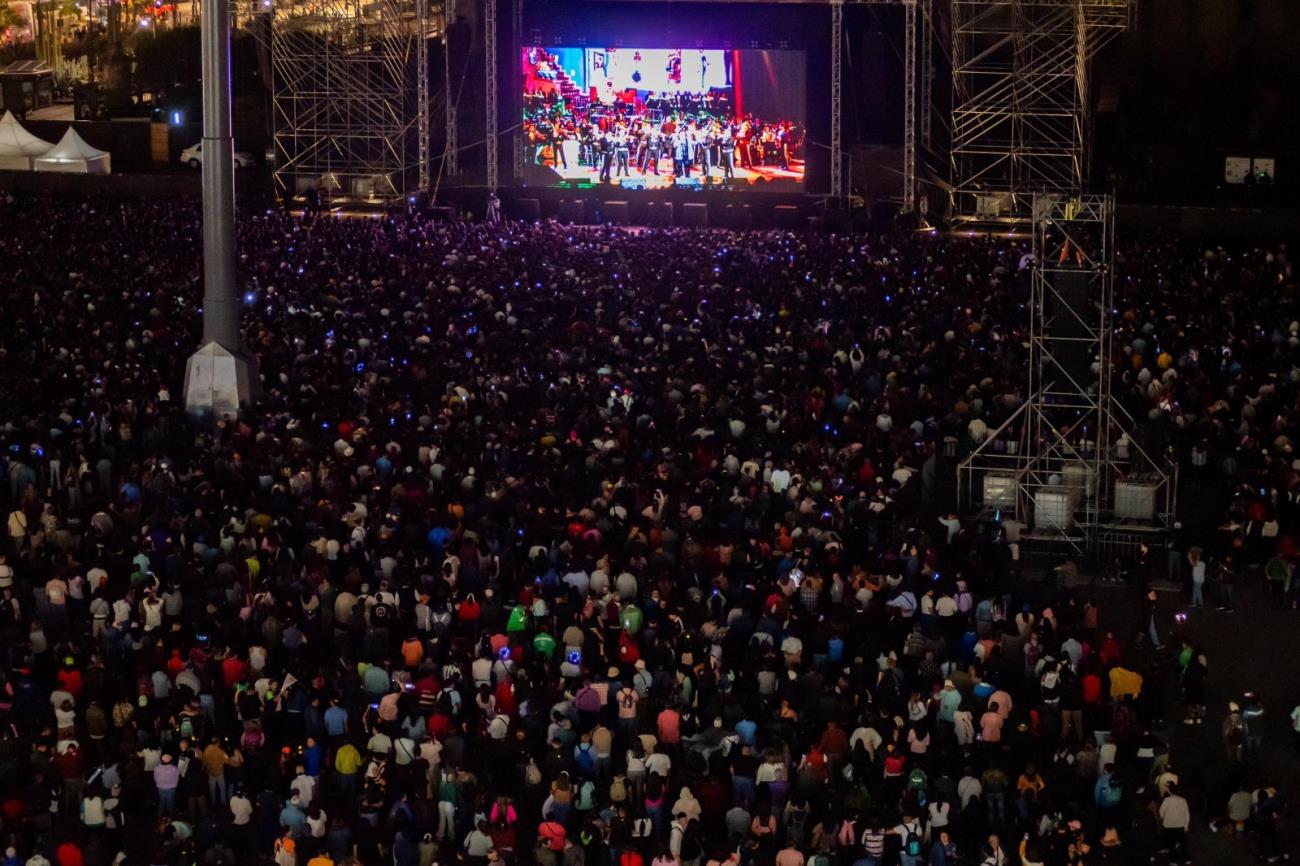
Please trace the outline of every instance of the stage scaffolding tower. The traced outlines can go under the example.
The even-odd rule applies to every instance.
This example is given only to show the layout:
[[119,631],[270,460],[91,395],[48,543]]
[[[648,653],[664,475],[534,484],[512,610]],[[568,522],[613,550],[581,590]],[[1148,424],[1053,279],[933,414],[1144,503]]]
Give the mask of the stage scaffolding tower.
[[958,468],[959,496],[966,517],[987,522],[1020,524],[1025,545],[1059,553],[1091,555],[1102,549],[1132,548],[1141,543],[1162,544],[1175,511],[1176,467],[1165,452],[1149,452],[1135,434],[1136,424],[1111,394],[1114,279],[1114,201],[1109,195],[1066,196],[1048,193],[1032,197],[1033,236],[1029,280],[1028,397],[1008,419],[982,439]]
[[916,210],[917,100],[917,0],[903,0],[905,36],[904,41],[904,114],[903,170],[904,182],[902,197],[901,214],[911,214]]
[[935,21],[933,7],[933,0],[920,0],[922,17],[921,48],[921,83],[919,97],[920,106],[918,112],[921,145],[928,150],[932,143],[932,118],[933,104],[932,100],[934,71],[933,50]]
[[279,189],[291,195],[313,187],[328,195],[375,201],[392,201],[428,184],[431,113],[437,111],[429,93],[427,40],[439,34],[430,5],[438,0],[302,0],[248,0],[236,5],[270,53],[273,80],[272,95],[276,160],[275,178]]
[[1129,26],[1132,0],[950,0],[952,71],[951,205],[954,218],[961,221],[1029,223],[1033,193],[1041,192],[1069,196],[1081,194],[1087,184],[1091,118],[1090,59]]
[[831,96],[830,187],[831,197],[836,200],[842,199],[846,193],[843,171],[842,132],[842,58],[843,36],[843,0],[829,0],[831,15]]
[[417,51],[416,60],[417,101],[416,106],[417,128],[418,170],[418,189],[427,191],[430,187],[430,168],[431,158],[430,147],[429,88],[428,25],[430,21],[429,4],[430,0],[416,0],[416,20],[423,33],[417,31],[416,44]]
[[452,69],[450,37],[451,27],[454,21],[456,0],[443,0],[442,11],[444,77],[443,98],[445,125],[445,147],[442,168],[442,176],[448,178],[456,176],[458,172],[458,137],[457,133],[459,84],[452,81]]
[[[525,138],[522,124],[516,124],[511,140],[512,156],[512,180],[516,183],[522,182],[524,177],[525,163]],[[523,6],[524,0],[509,0],[511,5],[512,21],[512,35],[511,44],[515,52],[523,45]]]
[[485,70],[485,110],[486,186],[489,191],[495,192],[499,184],[499,142],[497,44],[498,0],[484,0]]

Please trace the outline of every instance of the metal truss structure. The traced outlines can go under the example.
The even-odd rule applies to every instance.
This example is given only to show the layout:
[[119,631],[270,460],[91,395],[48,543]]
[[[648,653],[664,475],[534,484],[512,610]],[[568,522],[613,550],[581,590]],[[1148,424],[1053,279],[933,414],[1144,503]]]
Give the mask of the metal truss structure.
[[904,50],[904,113],[903,170],[904,182],[901,213],[912,214],[916,208],[916,177],[917,139],[916,135],[917,67],[917,0],[903,0],[905,25]]
[[1090,59],[1129,25],[1132,0],[950,0],[953,99],[952,106],[951,177],[952,212],[958,220],[1029,222],[1033,193],[1041,192],[1072,196],[1082,193],[1087,180],[1091,117],[1089,85]]
[[[512,139],[512,176],[517,183],[523,178],[525,163],[525,139],[522,124],[515,124],[515,129]],[[523,44],[523,0],[509,0],[511,8],[512,45],[517,48]]]
[[483,6],[484,14],[485,54],[484,60],[485,74],[485,109],[486,185],[488,190],[495,192],[499,184],[499,138],[497,52],[497,32],[498,0],[484,0]]
[[[428,80],[429,66],[427,33],[417,33],[416,42],[416,68],[417,98],[416,105],[418,161],[417,172],[419,189],[426,190],[430,187],[430,166],[431,160],[430,147],[429,84]],[[429,7],[429,0],[416,0],[416,21],[425,23],[425,28],[430,20]]]
[[458,98],[453,92],[450,34],[455,12],[455,0],[443,0],[442,28],[444,37],[444,81],[443,100],[445,124],[445,147],[442,168],[443,177],[455,177],[458,173],[458,162],[459,144],[457,132],[458,116]]
[[921,103],[918,115],[921,144],[927,151],[932,145],[932,102],[934,71],[933,51],[935,22],[932,4],[933,0],[921,0],[922,27],[921,36],[921,78],[920,97]]
[[842,59],[843,37],[843,0],[830,0],[831,24],[831,93],[830,188],[831,198],[840,199],[846,191],[843,174],[842,131]]
[[270,47],[277,185],[290,194],[312,187],[352,199],[390,201],[427,184],[430,159],[430,105],[427,41],[437,33],[430,0],[287,0],[252,0],[243,6],[252,21],[270,24],[253,28]]
[[1133,436],[1134,421],[1111,394],[1111,363],[1114,232],[1114,205],[1112,197],[1041,194],[1032,197],[1034,262],[1031,266],[1028,399],[1003,423],[988,435],[958,467],[959,494],[966,517],[998,521],[1014,519],[1027,528],[1023,539],[1081,553],[1094,552],[1101,544],[1114,548],[1121,539],[1163,538],[1175,511],[1176,471],[1165,455],[1147,453]]

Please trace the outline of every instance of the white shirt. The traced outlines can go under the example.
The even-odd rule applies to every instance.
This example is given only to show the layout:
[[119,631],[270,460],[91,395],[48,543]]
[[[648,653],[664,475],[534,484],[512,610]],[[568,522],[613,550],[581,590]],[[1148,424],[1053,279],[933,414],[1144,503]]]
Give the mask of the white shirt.
[[298,793],[300,801],[305,804],[311,803],[314,798],[315,783],[311,776],[301,775],[295,778],[289,786],[291,791]]
[[958,783],[957,790],[958,796],[961,801],[963,810],[967,807],[971,799],[982,795],[983,791],[982,784],[979,779],[972,776],[964,776]]
[[1187,829],[1190,823],[1190,815],[1187,801],[1179,795],[1169,795],[1161,803],[1159,810],[1162,827],[1166,829]]
[[419,749],[420,758],[426,762],[431,769],[440,765],[440,756],[442,749],[442,744],[434,740],[429,740],[420,744]]
[[950,544],[958,533],[961,527],[960,521],[954,517],[949,517],[945,518],[940,518],[939,522],[947,529],[947,540]]
[[95,796],[90,796],[83,799],[82,804],[82,811],[83,823],[88,827],[97,827],[105,824],[104,802],[102,798]]
[[882,743],[882,739],[879,733],[873,728],[864,726],[856,729],[850,737],[850,748],[854,749],[859,741],[863,742],[866,749],[869,754],[874,757],[876,751]]
[[664,778],[668,777],[671,771],[671,759],[667,754],[659,753],[655,753],[647,756],[645,762],[647,772],[653,774],[657,774]]
[[236,795],[230,799],[229,805],[233,818],[232,823],[237,826],[243,826],[249,824],[253,810],[251,802],[245,797],[241,795]]
[[154,599],[146,598],[141,602],[142,613],[145,630],[153,630],[162,626],[162,619],[163,607],[161,599],[153,598]]
[[407,766],[414,760],[418,753],[418,749],[414,741],[408,737],[399,737],[394,743],[394,755],[397,766]]
[[770,783],[778,780],[784,778],[784,765],[779,762],[765,761],[759,765],[755,780],[756,784]]
[[903,591],[893,598],[886,602],[886,607],[894,607],[898,608],[904,617],[912,617],[916,611],[917,607],[915,596],[909,591]]

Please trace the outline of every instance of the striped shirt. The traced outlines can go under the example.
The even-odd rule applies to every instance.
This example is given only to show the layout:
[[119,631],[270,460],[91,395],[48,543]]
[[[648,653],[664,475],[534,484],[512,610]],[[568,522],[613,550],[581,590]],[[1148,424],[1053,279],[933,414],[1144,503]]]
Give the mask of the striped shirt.
[[886,835],[884,831],[878,828],[869,828],[863,832],[861,839],[861,844],[866,854],[875,858],[880,858],[884,855]]

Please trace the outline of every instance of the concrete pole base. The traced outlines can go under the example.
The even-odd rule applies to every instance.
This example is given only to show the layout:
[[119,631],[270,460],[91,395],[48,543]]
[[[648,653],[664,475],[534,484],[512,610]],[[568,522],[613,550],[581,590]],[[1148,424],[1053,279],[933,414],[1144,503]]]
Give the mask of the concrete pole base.
[[188,359],[184,387],[186,409],[192,415],[217,419],[225,417],[235,418],[255,401],[260,390],[260,378],[255,357],[251,355],[233,354],[217,342],[208,342]]

